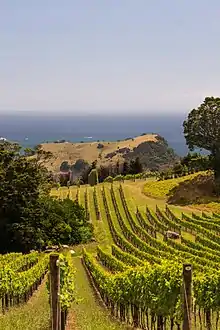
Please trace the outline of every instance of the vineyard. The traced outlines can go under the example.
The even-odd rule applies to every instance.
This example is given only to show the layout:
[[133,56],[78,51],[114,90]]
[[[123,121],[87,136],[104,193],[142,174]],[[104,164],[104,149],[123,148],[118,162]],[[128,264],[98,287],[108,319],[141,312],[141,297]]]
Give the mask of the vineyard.
[[[82,264],[88,276],[88,280],[93,286],[114,319],[118,319],[121,325],[117,327],[94,327],[94,329],[122,329],[122,324],[126,330],[128,325],[133,328],[163,330],[182,330],[184,321],[191,323],[191,329],[220,329],[219,313],[220,305],[220,215],[216,213],[192,212],[187,209],[168,206],[165,202],[149,199],[143,195],[142,200],[134,184],[106,183],[91,187],[87,186],[53,189],[50,195],[62,199],[69,198],[84,206],[86,217],[94,224],[94,231],[95,241],[86,245],[74,247],[76,254],[82,256]],[[0,290],[2,314],[8,315],[9,310],[22,303],[26,303],[37,289],[46,281],[49,301],[50,293],[50,284],[47,278],[49,261],[49,254],[33,252],[25,256],[17,253],[0,256]],[[59,258],[60,272],[60,288],[61,318],[62,328],[64,330],[69,309],[75,297],[74,280],[75,274],[73,258],[68,254],[61,254]],[[188,268],[182,265],[192,265],[192,290],[188,291],[183,280],[183,270]],[[193,305],[184,305],[185,295],[189,295]],[[175,240],[164,234],[169,231],[175,232],[177,236]],[[185,321],[184,306],[189,311]],[[81,325],[79,320],[79,329],[91,329]]]
[[[186,212],[168,207],[165,203],[153,206],[136,203],[136,198],[132,193],[132,189],[125,185],[117,184],[103,184],[95,188],[63,189],[57,192],[62,199],[68,196],[73,199],[77,198],[78,202],[85,206],[97,232],[101,227],[108,239],[108,245],[97,238],[97,251],[91,253],[84,248],[83,255],[84,263],[90,274],[103,300],[113,315],[122,321],[142,329],[182,329],[183,315],[183,287],[182,272],[184,263],[192,265],[193,270],[192,301],[192,316],[189,314],[192,324],[192,329],[220,329],[219,317],[220,305],[220,274],[219,270],[220,246],[220,214]],[[179,234],[179,239],[175,240],[168,238],[163,234],[167,231],[174,231]]]
[[[26,255],[23,255],[19,253],[12,253],[0,256],[0,292],[1,304],[0,325],[2,320],[1,317],[6,315],[15,308],[26,304],[41,285],[44,285],[45,290],[47,286],[47,298],[49,303],[51,299],[51,278],[52,273],[49,266],[50,262],[50,254],[44,253],[32,252]],[[65,328],[67,313],[74,299],[74,271],[71,254],[66,252],[57,254],[57,257],[59,261],[59,288],[60,286],[59,298],[61,321],[61,326],[60,330],[64,330]],[[11,329],[12,324],[8,325]],[[48,330],[49,328],[49,319],[48,321]]]

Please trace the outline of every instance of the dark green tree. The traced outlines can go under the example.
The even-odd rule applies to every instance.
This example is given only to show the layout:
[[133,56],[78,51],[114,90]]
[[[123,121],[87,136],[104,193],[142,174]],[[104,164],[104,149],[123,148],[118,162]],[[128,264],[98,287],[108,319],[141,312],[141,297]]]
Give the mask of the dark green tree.
[[98,168],[98,172],[99,182],[103,182],[105,179],[106,178],[109,176],[109,168],[106,166],[102,166],[102,165]]
[[50,174],[44,166],[39,155],[32,157],[28,157],[23,153],[18,145],[7,143],[0,143],[0,178],[1,182],[0,189],[0,253],[15,251],[20,251],[27,252],[31,249],[38,249],[42,248],[50,243],[57,244],[73,244],[89,240],[92,234],[92,230],[91,225],[86,223],[84,208],[69,200],[65,201],[53,200],[49,195],[52,179]]
[[[0,143],[0,179],[1,183],[0,188],[0,250],[3,250],[7,246],[9,242],[17,242],[14,236],[16,232],[16,228],[13,226],[15,222],[21,222],[26,226],[26,221],[32,212],[32,210],[36,209],[38,203],[38,199],[43,195],[48,193],[50,189],[50,176],[45,167],[38,161],[37,157],[27,157],[21,154],[21,147],[16,144],[4,143]],[[16,243],[14,243],[15,247],[16,250]],[[17,247],[19,250],[19,243]]]
[[67,186],[68,183],[70,179],[70,174],[68,171],[67,173],[63,173],[59,175],[59,178],[60,186]]
[[68,161],[63,161],[60,166],[60,171],[68,171],[70,169],[70,165],[69,165]]
[[119,160],[117,160],[116,165],[116,175],[119,175],[120,173],[120,164]]
[[206,97],[204,101],[198,108],[194,109],[188,114],[188,118],[184,121],[183,125],[184,129],[184,135],[188,146],[191,151],[195,149],[195,147],[203,149],[209,151],[211,155],[212,167],[214,171],[216,186],[219,193],[220,189],[220,98],[210,97]]
[[129,165],[129,164],[126,160],[123,164],[123,167],[122,174],[125,175],[129,174],[129,168],[130,170]]
[[142,172],[143,171],[143,167],[140,161],[140,158],[138,157],[137,156],[135,160],[131,160],[129,168],[130,168],[129,172],[131,173],[129,174],[137,174]]
[[83,169],[81,173],[80,178],[83,184],[88,184],[88,177],[91,170],[91,166],[86,167],[88,168]]
[[176,176],[181,176],[183,173],[183,168],[184,166],[180,163],[176,163],[173,167],[173,168],[172,170],[176,178]]
[[92,169],[90,173],[89,172],[88,180],[88,184],[92,186],[96,185],[98,182],[98,174],[96,169]]

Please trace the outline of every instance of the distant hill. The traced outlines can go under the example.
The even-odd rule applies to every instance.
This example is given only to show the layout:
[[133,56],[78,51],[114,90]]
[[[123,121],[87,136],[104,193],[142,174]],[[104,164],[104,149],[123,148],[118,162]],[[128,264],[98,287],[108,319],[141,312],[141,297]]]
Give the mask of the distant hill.
[[59,172],[62,168],[61,163],[66,162],[70,166],[74,165],[77,161],[82,160],[90,164],[94,161],[97,161],[97,166],[115,166],[118,161],[121,165],[126,160],[128,161],[137,157],[138,156],[146,169],[164,168],[174,163],[177,157],[172,149],[168,145],[166,141],[160,136],[156,134],[143,134],[143,135],[119,141],[108,142],[104,141],[76,143],[65,142],[59,143],[46,143],[41,145],[41,148],[45,151],[50,151],[53,156],[46,165],[48,169],[54,172]]

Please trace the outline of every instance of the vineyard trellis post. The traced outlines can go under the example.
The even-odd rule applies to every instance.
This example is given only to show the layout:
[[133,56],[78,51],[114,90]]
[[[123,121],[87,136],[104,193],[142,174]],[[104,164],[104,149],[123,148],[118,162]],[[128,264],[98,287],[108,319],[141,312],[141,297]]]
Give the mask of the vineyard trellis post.
[[51,329],[54,330],[60,330],[61,318],[61,311],[59,298],[60,292],[60,274],[59,259],[59,255],[57,254],[53,254],[51,255],[50,256],[50,299],[51,311]]
[[190,264],[183,264],[183,330],[191,330],[191,326],[192,302],[192,265]]

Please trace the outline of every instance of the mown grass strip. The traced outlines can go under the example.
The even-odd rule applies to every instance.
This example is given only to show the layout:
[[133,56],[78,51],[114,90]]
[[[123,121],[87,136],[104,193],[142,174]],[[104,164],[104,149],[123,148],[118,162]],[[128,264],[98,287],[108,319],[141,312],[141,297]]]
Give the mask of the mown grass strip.
[[0,329],[9,330],[50,330],[50,310],[48,294],[46,287],[45,280],[36,292],[27,303],[22,305],[18,307],[11,308],[5,315],[0,315]]
[[90,283],[87,275],[83,266],[80,258],[76,257],[77,258],[73,258],[73,262],[76,269],[76,276],[75,280],[76,292],[76,299],[79,302],[73,304],[73,308],[75,315],[76,328],[82,330],[116,330],[129,329],[126,325],[122,325],[117,321],[113,319],[110,314],[106,309],[102,307]]

